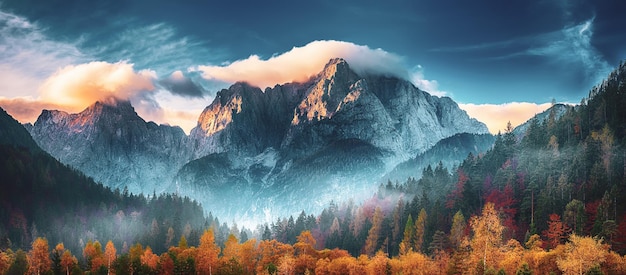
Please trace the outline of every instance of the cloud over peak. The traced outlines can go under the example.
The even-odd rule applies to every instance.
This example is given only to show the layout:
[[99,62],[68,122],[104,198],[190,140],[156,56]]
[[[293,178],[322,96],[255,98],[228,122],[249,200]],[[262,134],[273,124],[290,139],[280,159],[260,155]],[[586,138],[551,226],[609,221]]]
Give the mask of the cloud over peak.
[[114,97],[127,100],[139,95],[140,93],[152,91],[155,89],[153,81],[156,77],[156,73],[148,70],[144,70],[136,72],[133,68],[133,65],[122,61],[117,63],[99,62],[93,62],[76,65],[69,65],[59,70],[49,77],[40,87],[40,96],[43,101],[47,101],[72,108],[83,108],[100,99]]
[[202,77],[209,81],[232,83],[239,81],[244,81],[256,86],[263,88],[290,82],[302,82],[319,73],[330,59],[339,57],[345,59],[357,74],[380,74],[408,79],[408,73],[404,64],[403,58],[395,54],[379,49],[373,49],[369,47],[348,42],[328,40],[322,41],[313,41],[302,47],[293,47],[290,51],[264,59],[256,55],[252,55],[246,59],[235,61],[226,65],[202,65],[191,69],[202,73]]

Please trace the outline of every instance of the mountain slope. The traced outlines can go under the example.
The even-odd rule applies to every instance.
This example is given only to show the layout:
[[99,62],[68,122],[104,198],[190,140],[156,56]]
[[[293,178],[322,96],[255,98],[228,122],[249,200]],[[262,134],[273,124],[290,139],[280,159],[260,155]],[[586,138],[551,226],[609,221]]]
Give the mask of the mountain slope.
[[62,162],[68,164],[110,187],[122,189],[126,188],[135,193],[150,193],[154,191],[162,192],[172,180],[171,176],[189,159],[185,133],[178,127],[173,127],[146,122],[138,116],[129,102],[111,98],[104,101],[99,101],[78,114],[70,114],[60,111],[52,111],[44,110],[32,127],[29,132],[41,147]]

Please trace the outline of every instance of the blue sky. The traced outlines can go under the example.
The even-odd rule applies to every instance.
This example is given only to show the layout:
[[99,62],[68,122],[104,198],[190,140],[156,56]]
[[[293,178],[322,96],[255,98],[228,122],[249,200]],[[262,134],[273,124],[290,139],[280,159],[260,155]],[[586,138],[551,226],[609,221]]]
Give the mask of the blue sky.
[[[626,56],[626,17],[619,14],[626,9],[626,2],[613,0],[605,1],[305,1],[215,1],[193,0],[177,1],[119,0],[115,1],[29,0],[0,1],[0,84],[0,104],[21,121],[32,121],[42,108],[57,108],[76,111],[105,93],[127,93],[141,116],[159,122],[181,125],[187,130],[193,126],[201,109],[210,103],[217,89],[225,87],[237,78],[244,78],[267,71],[269,66],[297,66],[301,60],[323,58],[330,54],[353,54],[353,60],[389,68],[385,72],[407,78],[433,94],[450,96],[472,115],[484,121],[493,129],[503,129],[503,120],[522,121],[546,107],[553,98],[560,102],[578,102]],[[84,102],[74,105],[54,100],[69,95],[82,98]],[[146,85],[128,85],[129,78]],[[95,90],[100,91],[95,95],[80,97]],[[485,121],[496,115],[499,121]],[[325,55],[316,52],[329,50]]]

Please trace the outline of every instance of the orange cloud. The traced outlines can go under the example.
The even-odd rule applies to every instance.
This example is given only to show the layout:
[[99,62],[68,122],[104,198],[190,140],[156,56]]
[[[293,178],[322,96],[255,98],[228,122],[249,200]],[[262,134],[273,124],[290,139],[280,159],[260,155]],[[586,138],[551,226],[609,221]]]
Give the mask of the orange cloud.
[[319,73],[330,59],[339,57],[344,58],[355,72],[360,74],[375,73],[408,79],[408,73],[400,56],[385,51],[381,49],[373,49],[369,47],[341,41],[314,41],[302,47],[294,47],[289,51],[264,60],[255,54],[246,59],[236,61],[224,66],[200,66],[190,69],[202,72],[203,78],[212,81],[231,83],[239,81],[245,81],[253,85],[263,88],[290,82],[302,82]]
[[543,112],[551,106],[551,103],[538,104],[526,102],[510,102],[512,103],[498,104],[459,104],[459,107],[467,112],[469,116],[474,118],[486,124],[489,130],[493,134],[504,131],[508,122],[511,122],[512,126],[515,127],[525,122],[536,114]]
[[81,109],[86,107],[98,100],[111,97],[115,97],[119,99],[129,99],[140,94],[140,93],[154,90],[153,80],[156,79],[156,72],[144,70],[135,73],[133,65],[125,62],[112,63],[102,62],[92,62],[83,64],[67,66],[57,71],[42,84],[39,89],[40,97],[41,101],[63,106],[73,109]]
[[61,106],[51,103],[44,102],[27,97],[14,98],[10,98],[0,97],[0,106],[6,111],[15,119],[23,123],[30,122],[34,122],[38,117],[43,109],[50,109],[48,110],[57,109],[65,109]]
[[83,64],[67,66],[59,70],[45,80],[38,90],[39,96],[35,98],[31,97],[22,97],[12,98],[0,97],[0,105],[17,120],[21,122],[34,122],[40,114],[42,109],[50,109],[61,110],[72,113],[79,112],[95,102],[106,98],[113,97],[124,100],[132,100],[136,102],[142,102],[141,95],[147,92],[153,92],[156,87],[152,84],[157,75],[151,71],[134,71],[133,65],[125,62],[112,63],[102,62],[92,62]]

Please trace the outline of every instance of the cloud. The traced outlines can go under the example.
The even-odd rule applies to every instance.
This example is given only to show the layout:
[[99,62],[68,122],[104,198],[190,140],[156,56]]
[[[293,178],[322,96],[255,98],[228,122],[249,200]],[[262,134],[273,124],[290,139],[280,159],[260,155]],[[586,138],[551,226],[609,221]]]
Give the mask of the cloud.
[[0,11],[0,90],[4,96],[18,97],[23,96],[36,96],[39,83],[59,68],[74,63],[78,63],[86,57],[71,43],[57,41],[50,39],[44,34],[44,30],[34,23],[29,22],[26,18],[6,12]]
[[575,25],[566,27],[559,32],[553,35],[553,39],[548,40],[544,45],[528,49],[524,54],[534,56],[542,56],[547,58],[556,63],[568,68],[577,68],[583,72],[587,81],[594,83],[599,82],[607,74],[611,71],[611,67],[598,50],[592,45],[593,29],[593,24],[595,17]]
[[0,97],[0,106],[11,115],[15,119],[21,122],[34,122],[38,117],[43,109],[54,110],[59,110],[64,109],[64,106],[60,106],[55,104],[34,99],[30,97],[22,97],[12,98]]
[[148,107],[158,109],[159,105],[150,95],[155,89],[153,82],[156,77],[155,72],[144,70],[137,72],[133,69],[133,65],[125,62],[112,63],[102,62],[92,62],[78,65],[68,65],[48,77],[38,89],[38,97],[26,96],[9,98],[0,96],[0,105],[19,121],[24,122],[34,122],[42,109],[48,109],[61,110],[69,112],[77,112],[81,111],[96,101],[112,97],[124,100],[131,100],[134,105],[141,106],[147,113]]
[[202,72],[202,76],[207,80],[231,83],[239,81],[245,81],[253,85],[263,88],[290,82],[303,82],[320,72],[329,60],[337,57],[344,58],[355,72],[359,74],[380,74],[408,79],[408,73],[404,64],[403,58],[395,54],[387,52],[381,49],[372,49],[366,46],[340,41],[314,41],[302,47],[294,47],[289,51],[269,58],[265,60],[255,54],[245,59],[236,61],[226,65],[218,65],[198,66],[191,69]]
[[546,103],[540,104],[525,102],[510,102],[512,103],[496,104],[459,104],[459,107],[467,112],[469,116],[474,118],[486,124],[490,132],[493,134],[504,131],[508,122],[511,122],[512,126],[515,127],[525,122],[535,115],[544,111],[550,107],[552,103]]
[[59,70],[49,77],[40,87],[40,99],[45,102],[49,102],[69,108],[73,109],[86,107],[98,100],[111,97],[127,100],[138,96],[142,93],[153,91],[155,88],[152,81],[157,77],[155,72],[147,70],[142,70],[137,72],[133,69],[133,65],[125,62],[112,63],[102,62],[91,62],[83,64],[67,66]]
[[448,96],[448,92],[440,90],[438,82],[435,80],[429,80],[425,79],[422,65],[416,65],[410,72],[410,81],[417,87],[435,96],[441,97]]
[[159,84],[172,93],[185,97],[191,97],[189,98],[198,97],[203,97],[207,92],[202,86],[196,83],[191,79],[183,74],[182,71],[179,70],[174,72],[168,77],[164,79],[159,80]]
[[218,58],[223,55],[220,50],[206,47],[205,43],[194,38],[180,35],[176,28],[166,23],[159,23],[141,26],[137,20],[131,19],[112,22],[110,29],[111,35],[105,36],[104,41],[101,34],[88,34],[83,36],[81,45],[84,51],[105,61],[114,62],[120,60],[128,60],[139,67],[144,68],[148,67],[163,75],[188,67],[192,64],[197,64],[198,57],[207,58]]

